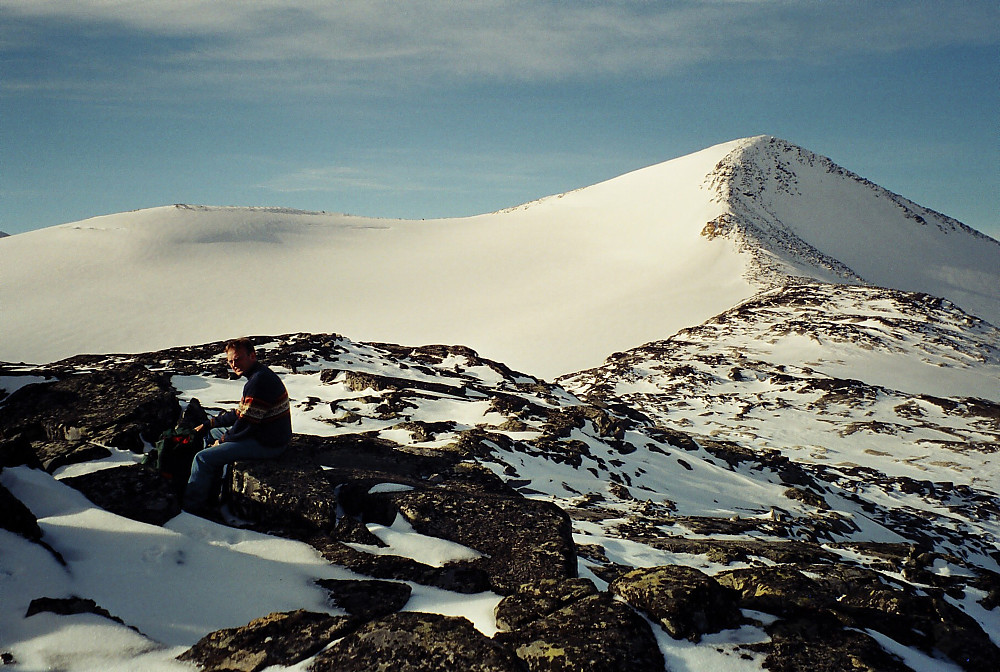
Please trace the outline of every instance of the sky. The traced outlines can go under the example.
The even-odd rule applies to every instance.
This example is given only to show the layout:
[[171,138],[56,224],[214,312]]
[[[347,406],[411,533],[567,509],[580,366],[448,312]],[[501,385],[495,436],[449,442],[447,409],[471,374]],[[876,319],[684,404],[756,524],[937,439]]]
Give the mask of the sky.
[[407,219],[466,216],[488,212],[589,185],[730,140],[760,134],[775,135],[813,151],[895,192],[1000,239],[1000,6],[993,0],[859,0],[487,1],[162,0],[0,0],[0,230],[11,234],[106,214],[175,203],[280,207]]

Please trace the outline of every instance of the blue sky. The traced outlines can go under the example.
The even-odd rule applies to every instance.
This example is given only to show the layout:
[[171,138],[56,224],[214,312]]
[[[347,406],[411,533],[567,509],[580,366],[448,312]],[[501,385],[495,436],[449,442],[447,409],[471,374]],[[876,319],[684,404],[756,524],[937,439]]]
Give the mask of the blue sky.
[[843,1],[727,0],[685,1],[430,1],[208,0],[0,0],[0,230],[15,233],[103,214],[176,203],[279,206],[376,216],[414,218],[479,214],[581,187],[739,137],[769,133],[803,146],[895,192],[1000,239],[1000,5],[994,0]]

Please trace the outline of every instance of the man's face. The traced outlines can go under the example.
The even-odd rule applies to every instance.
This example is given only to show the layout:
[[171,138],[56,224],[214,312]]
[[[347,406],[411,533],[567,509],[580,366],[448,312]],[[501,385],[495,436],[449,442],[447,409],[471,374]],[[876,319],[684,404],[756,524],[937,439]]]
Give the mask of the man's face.
[[227,360],[230,367],[237,376],[242,376],[251,368],[256,361],[256,354],[246,351],[241,348],[231,348],[226,351]]

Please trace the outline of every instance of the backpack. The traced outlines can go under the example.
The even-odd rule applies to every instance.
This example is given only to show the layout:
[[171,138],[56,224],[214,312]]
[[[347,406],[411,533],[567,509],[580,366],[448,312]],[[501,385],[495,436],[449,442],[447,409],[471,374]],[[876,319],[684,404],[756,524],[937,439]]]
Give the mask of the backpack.
[[147,466],[154,469],[170,484],[171,488],[178,496],[182,496],[187,484],[195,454],[205,447],[204,434],[200,434],[189,428],[176,428],[167,430],[161,434],[155,445],[155,449],[149,452],[143,462]]

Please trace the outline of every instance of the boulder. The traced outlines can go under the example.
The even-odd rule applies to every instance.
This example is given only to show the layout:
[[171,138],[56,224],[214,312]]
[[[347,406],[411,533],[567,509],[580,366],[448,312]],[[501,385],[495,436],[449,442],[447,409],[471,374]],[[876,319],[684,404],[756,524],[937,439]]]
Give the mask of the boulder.
[[663,672],[665,664],[656,639],[647,621],[627,605],[603,593],[578,600],[540,619],[527,624],[515,630],[498,632],[494,637],[496,641],[513,648],[531,672],[618,672],[622,670],[633,672]]
[[635,570],[621,576],[610,584],[609,591],[621,597],[629,604],[645,613],[675,639],[687,639],[694,642],[700,641],[702,635],[736,627],[741,623],[742,617],[738,604],[738,594],[734,591],[723,587],[711,577],[694,568],[683,566],[662,566]]
[[852,672],[912,672],[911,668],[883,648],[875,639],[863,632],[843,629],[833,619],[817,617],[789,620],[780,620],[764,628],[771,639],[767,642],[746,646],[748,650],[767,654],[762,666],[770,672]]
[[565,579],[577,576],[576,556],[570,520],[565,512],[553,504],[517,496],[476,495],[442,488],[398,492],[393,498],[402,514],[418,532],[459,543],[482,553],[481,565],[490,577],[490,587],[499,594],[512,594],[523,584],[542,579]]
[[10,439],[6,439],[0,436],[0,472],[6,467],[12,467],[25,465],[34,468],[44,468],[37,455],[31,442],[27,439],[21,436]]
[[588,579],[578,578],[564,580],[544,579],[520,586],[517,592],[504,598],[494,610],[498,628],[503,631],[515,630],[547,616],[560,609],[583,598],[598,594],[593,582]]
[[135,627],[127,625],[122,619],[115,616],[99,605],[92,599],[74,596],[69,598],[58,598],[40,597],[32,600],[25,614],[25,619],[40,613],[51,613],[60,615],[93,614],[125,626],[137,632]]
[[273,613],[251,622],[245,626],[220,630],[207,635],[177,658],[182,661],[196,663],[207,672],[255,672],[274,665],[291,666],[314,655],[330,642],[357,626],[356,620],[348,617],[298,610],[285,613]]
[[[939,651],[970,672],[993,670],[1000,650],[972,617],[948,602],[939,590],[926,590],[920,593],[910,584],[893,582],[873,570],[843,565],[790,565],[729,570],[716,576],[718,582],[739,591],[743,607],[783,616],[793,621],[826,618],[840,628],[877,631],[906,646],[914,646],[928,652]],[[799,629],[799,636],[804,637],[812,631]]]
[[336,527],[338,498],[335,485],[327,478],[322,467],[294,454],[279,459],[239,462],[232,465],[226,494],[234,513],[267,529],[280,530],[313,529],[326,530]]
[[146,444],[154,442],[161,432],[173,426],[180,415],[180,407],[168,375],[150,372],[146,367],[135,364],[123,364],[106,369],[77,373],[57,380],[28,385],[11,394],[0,408],[0,436],[11,438],[20,435],[32,442],[61,442],[69,450],[82,441],[142,453]]
[[155,525],[162,525],[180,513],[180,503],[169,484],[155,472],[139,464],[104,469],[75,477],[65,478],[62,482],[80,491],[93,503],[109,512],[134,520]]
[[308,668],[311,672],[439,672],[443,670],[460,670],[464,672],[524,672],[524,666],[513,653],[482,634],[465,618],[415,612],[403,612],[390,615],[362,626],[319,654]]
[[33,448],[44,469],[49,473],[54,473],[59,467],[103,459],[111,456],[111,451],[106,447],[86,441],[47,440],[34,442]]
[[394,613],[402,609],[409,600],[412,590],[410,586],[402,582],[375,580],[351,580],[321,579],[316,582],[327,590],[333,605],[365,620],[370,620]]

